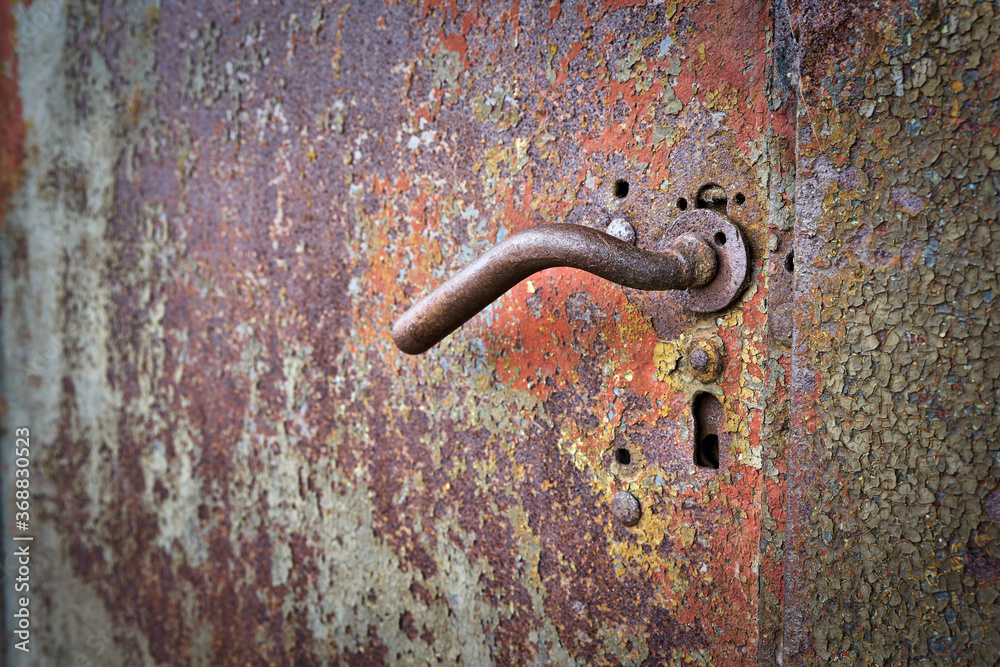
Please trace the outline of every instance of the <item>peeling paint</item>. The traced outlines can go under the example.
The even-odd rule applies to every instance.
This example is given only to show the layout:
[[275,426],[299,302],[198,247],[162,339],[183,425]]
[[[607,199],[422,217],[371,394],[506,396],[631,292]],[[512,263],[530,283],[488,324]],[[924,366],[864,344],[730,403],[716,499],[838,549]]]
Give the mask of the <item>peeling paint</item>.
[[[988,2],[930,17],[921,5],[851,19],[847,8],[751,1],[418,3],[92,3],[65,0],[43,38],[16,43],[28,159],[3,228],[3,340],[7,423],[30,423],[37,448],[38,545],[47,574],[38,585],[41,664],[531,664],[822,664],[870,656],[972,663],[995,650],[996,524],[985,503],[996,494],[994,235],[996,53]],[[421,359],[401,355],[389,340],[389,325],[409,304],[508,234],[533,225],[565,221],[603,229],[615,218],[633,226],[640,247],[654,247],[686,209],[718,205],[746,234],[752,249],[752,283],[731,310],[705,315],[686,312],[675,295],[631,291],[569,269],[550,269],[519,285]],[[724,425],[718,470],[694,465],[694,396],[705,391],[721,399]],[[716,339],[724,361],[718,380],[703,384],[689,370],[690,342]],[[643,516],[631,529],[614,521],[609,503],[623,489],[639,499]],[[13,7],[19,27],[52,4]],[[834,38],[849,28],[858,47]]]
[[[27,86],[43,75],[80,88],[85,105],[41,126],[54,137],[104,110],[106,153],[76,177],[88,193],[70,228],[93,226],[104,269],[65,254],[46,285],[95,311],[103,355],[87,356],[85,344],[59,348],[60,371],[46,380],[51,403],[31,413],[19,398],[13,414],[67,415],[39,434],[44,475],[76,462],[44,505],[51,553],[72,552],[73,571],[129,630],[107,640],[122,660],[243,664],[250,662],[647,664],[660,662],[742,664],[757,660],[763,395],[773,388],[766,339],[746,324],[766,322],[766,240],[768,236],[770,123],[732,85],[766,96],[766,72],[747,79],[745,52],[766,52],[768,36],[735,4],[719,23],[702,3],[534,11],[523,5],[324,5],[109,9],[111,29],[93,32],[89,7],[69,2],[52,71],[35,62]],[[721,317],[686,314],[670,296],[632,293],[569,270],[547,272],[516,288],[424,360],[404,358],[390,346],[388,325],[403,306],[513,230],[559,220],[604,228],[612,215],[630,221],[643,244],[654,244],[707,181],[740,198],[729,211],[757,248],[754,284],[734,311]],[[723,470],[706,472],[691,464],[691,399],[706,389],[724,398],[728,430]],[[684,371],[683,346],[666,372],[659,352],[700,332],[718,335],[729,359],[719,383],[703,386]],[[31,167],[29,182],[50,182],[48,199],[23,199],[14,225],[43,236],[76,181],[46,176],[56,154]],[[624,487],[643,503],[643,519],[631,530],[612,522],[608,503]],[[41,627],[52,662],[74,652],[98,661],[103,651],[56,640],[55,626]],[[7,304],[37,275],[27,266],[12,271]],[[56,310],[47,325],[56,337],[74,330]],[[76,618],[72,601],[51,602],[63,619]],[[619,178],[632,184],[626,200],[611,192]],[[752,19],[767,27],[770,15],[753,4]],[[100,178],[114,180],[113,196],[95,187]],[[613,460],[622,447],[631,451],[631,464]]]
[[991,564],[1000,556],[998,524],[984,513],[984,501],[998,485],[997,450],[998,314],[985,294],[994,289],[997,204],[992,157],[1000,123],[993,100],[998,96],[996,2],[889,3],[848,20],[852,5],[796,3],[795,21],[802,40],[802,98],[799,122],[795,243],[796,313],[789,526],[785,643],[790,664],[870,661],[897,664],[992,664],[1000,651],[1000,608]]

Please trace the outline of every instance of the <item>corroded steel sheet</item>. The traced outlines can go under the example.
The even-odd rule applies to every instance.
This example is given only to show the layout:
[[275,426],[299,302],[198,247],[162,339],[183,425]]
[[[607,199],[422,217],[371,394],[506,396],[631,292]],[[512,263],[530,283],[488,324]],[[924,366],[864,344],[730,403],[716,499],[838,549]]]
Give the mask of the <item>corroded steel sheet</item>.
[[[998,37],[995,3],[700,0],[552,2],[104,2],[0,2],[2,273],[4,439],[16,425],[32,427],[36,569],[32,595],[37,664],[776,664],[883,663],[985,664],[1000,652],[997,587],[1000,576],[996,269]],[[391,344],[390,324],[411,304],[510,233],[544,223],[574,223],[601,229],[624,217],[647,249],[674,230],[682,210],[725,210],[751,247],[751,280],[737,305],[719,314],[692,314],[677,294],[633,292],[572,269],[552,269],[522,283],[424,357],[407,358]],[[719,470],[694,466],[692,405],[701,391],[722,401]],[[689,371],[689,355],[700,339],[725,350],[719,381],[704,385]],[[641,503],[636,526],[619,524],[610,505],[626,489]]]

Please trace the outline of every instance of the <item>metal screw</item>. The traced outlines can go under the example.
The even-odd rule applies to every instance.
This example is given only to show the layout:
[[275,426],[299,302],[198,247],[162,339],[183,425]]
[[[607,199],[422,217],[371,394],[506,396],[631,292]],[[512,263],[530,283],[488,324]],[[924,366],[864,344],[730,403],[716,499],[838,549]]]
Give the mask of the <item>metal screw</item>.
[[638,500],[630,491],[620,491],[612,498],[612,511],[618,521],[625,526],[633,526],[637,524],[641,515],[641,508]]
[[636,234],[634,229],[627,221],[622,218],[615,218],[610,223],[606,229],[606,233],[630,244],[634,244],[636,240]]

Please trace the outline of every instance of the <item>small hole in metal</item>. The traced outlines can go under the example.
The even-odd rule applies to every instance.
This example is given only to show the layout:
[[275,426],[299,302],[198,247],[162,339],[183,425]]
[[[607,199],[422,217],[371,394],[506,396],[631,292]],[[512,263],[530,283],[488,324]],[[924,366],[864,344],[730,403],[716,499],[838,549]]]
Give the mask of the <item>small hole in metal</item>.
[[631,462],[631,455],[628,449],[622,448],[617,448],[615,451],[615,457],[617,462],[622,465],[629,465]]
[[714,239],[717,245],[725,245],[727,240],[726,235],[722,232],[718,232],[714,235]]
[[745,201],[746,199],[744,194],[742,193],[737,193],[734,198],[734,201],[736,205],[741,205],[746,202]]
[[793,251],[790,251],[786,256],[784,263],[784,267],[786,271],[790,273],[794,271],[794,264]]
[[628,195],[629,191],[629,183],[625,180],[621,180],[616,181],[614,191],[616,198],[624,198]]
[[686,210],[688,203],[686,199],[682,197],[677,200],[677,208],[682,211]]

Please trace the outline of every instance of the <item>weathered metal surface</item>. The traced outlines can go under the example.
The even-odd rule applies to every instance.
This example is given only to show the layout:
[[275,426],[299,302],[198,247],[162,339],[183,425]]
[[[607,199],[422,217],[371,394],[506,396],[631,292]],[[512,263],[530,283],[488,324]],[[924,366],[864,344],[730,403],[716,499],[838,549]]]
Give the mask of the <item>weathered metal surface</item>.
[[796,2],[793,21],[801,42],[801,97],[799,109],[794,267],[796,314],[794,341],[793,440],[789,462],[789,553],[785,607],[785,664],[885,664],[994,665],[1000,655],[1000,515],[997,511],[1000,479],[1000,311],[996,302],[1000,233],[998,223],[1000,99],[1000,9],[996,2]]
[[[660,252],[640,249],[607,233],[581,225],[551,224],[514,232],[411,307],[393,324],[392,337],[398,348],[409,354],[422,354],[522,281],[545,269],[563,267],[580,269],[616,284],[643,290],[685,290],[692,287],[710,290],[717,275],[724,281],[734,270],[727,266],[726,255],[700,235],[683,232],[673,239]],[[746,271],[744,251],[742,268]]]
[[[788,350],[767,334],[771,278],[791,242],[795,99],[788,82],[789,36],[782,6],[741,1],[529,3],[105,2],[40,0],[13,6],[27,161],[2,225],[5,424],[32,427],[37,573],[33,595],[37,664],[679,664],[773,663],[782,627]],[[400,310],[507,235],[538,224],[575,223],[601,230],[618,217],[634,228],[640,248],[663,236],[682,211],[700,206],[725,214],[747,234],[752,281],[733,308],[710,316],[688,312],[676,295],[626,290],[577,271],[553,269],[514,289],[422,360],[397,352],[387,333]],[[694,397],[700,391],[717,396],[724,410],[718,470],[693,465]],[[717,383],[701,384],[685,370],[688,340],[718,335],[728,360]],[[643,509],[635,527],[620,526],[609,507],[620,490],[632,493]]]

